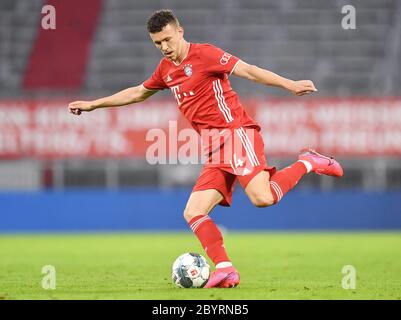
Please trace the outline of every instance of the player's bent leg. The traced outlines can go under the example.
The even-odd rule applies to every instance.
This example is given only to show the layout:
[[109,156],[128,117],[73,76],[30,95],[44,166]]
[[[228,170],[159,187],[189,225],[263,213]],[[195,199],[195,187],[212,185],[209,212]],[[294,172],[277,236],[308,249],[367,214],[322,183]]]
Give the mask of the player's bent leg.
[[[254,155],[249,160],[253,168],[249,175],[237,176],[246,193],[253,204],[258,207],[267,207],[279,202],[286,193],[296,185],[303,175],[307,173],[309,164],[308,159],[312,158],[314,159],[318,157],[315,154],[311,155],[311,153],[305,154],[305,159],[301,159],[289,166],[277,172],[274,167],[268,167],[265,157],[263,140],[260,134],[257,132],[254,136],[253,150],[252,147],[252,143],[248,142],[244,147],[248,153]],[[314,161],[317,162],[321,163],[321,161]]]
[[240,283],[239,274],[232,264],[225,250],[222,234],[213,221],[208,215],[215,206],[223,200],[222,194],[218,191],[214,189],[207,189],[209,190],[196,191],[191,194],[184,211],[184,217],[193,231],[200,241],[206,253],[216,266],[216,270],[211,275],[204,288],[223,287],[227,288],[234,287]]
[[268,171],[262,170],[252,178],[245,188],[245,192],[252,203],[254,205],[257,207],[266,207],[270,206],[274,204],[274,198],[270,188],[269,180],[270,176]]
[[266,207],[277,203],[282,199],[284,195],[296,185],[303,175],[307,174],[307,169],[305,163],[307,161],[302,161],[298,160],[298,161],[287,167],[279,171],[271,171],[263,170],[257,173],[249,182],[245,187],[245,191],[252,203],[258,207]]
[[199,215],[208,215],[215,206],[220,203],[223,198],[220,192],[214,189],[210,189],[206,190],[192,192],[187,202],[186,206],[184,210],[184,216],[185,220],[189,223],[193,218]]

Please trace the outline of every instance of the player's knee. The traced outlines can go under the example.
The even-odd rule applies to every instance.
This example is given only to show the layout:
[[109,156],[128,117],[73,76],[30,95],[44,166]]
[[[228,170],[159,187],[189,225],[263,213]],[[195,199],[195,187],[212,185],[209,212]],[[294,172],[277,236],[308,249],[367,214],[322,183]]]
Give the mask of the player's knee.
[[205,215],[207,214],[199,210],[194,210],[190,208],[186,208],[183,213],[184,218],[188,223],[195,217],[199,215]]
[[274,203],[274,198],[271,196],[267,194],[255,194],[251,199],[252,203],[257,207],[263,208],[265,207],[272,206]]

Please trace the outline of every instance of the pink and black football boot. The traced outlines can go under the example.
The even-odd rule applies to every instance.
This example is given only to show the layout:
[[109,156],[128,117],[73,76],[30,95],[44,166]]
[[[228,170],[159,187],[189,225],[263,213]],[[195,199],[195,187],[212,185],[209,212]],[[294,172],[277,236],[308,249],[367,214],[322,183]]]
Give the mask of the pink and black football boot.
[[231,288],[236,286],[240,283],[240,279],[238,271],[232,266],[228,267],[222,268],[217,268],[211,275],[207,283],[204,288]]
[[309,162],[312,166],[312,171],[319,175],[323,174],[325,175],[337,177],[343,177],[343,170],[340,164],[336,160],[331,157],[323,156],[325,155],[320,154],[314,150],[309,148],[305,148],[300,151],[300,153],[297,159],[302,160]]

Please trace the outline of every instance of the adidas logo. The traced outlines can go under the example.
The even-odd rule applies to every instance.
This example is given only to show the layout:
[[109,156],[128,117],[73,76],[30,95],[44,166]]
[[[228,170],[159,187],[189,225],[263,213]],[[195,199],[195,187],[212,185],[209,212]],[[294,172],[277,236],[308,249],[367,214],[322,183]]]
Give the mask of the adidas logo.
[[168,82],[172,81],[172,77],[171,79],[170,75],[168,75],[166,81],[167,82]]

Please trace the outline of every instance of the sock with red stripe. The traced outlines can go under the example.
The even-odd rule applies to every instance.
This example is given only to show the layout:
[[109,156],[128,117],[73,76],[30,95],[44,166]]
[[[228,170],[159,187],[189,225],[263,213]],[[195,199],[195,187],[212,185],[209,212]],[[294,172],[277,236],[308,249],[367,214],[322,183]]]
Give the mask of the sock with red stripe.
[[216,266],[220,263],[220,266],[226,266],[231,265],[230,261],[227,255],[224,245],[222,234],[213,221],[208,215],[198,215],[193,218],[189,223],[190,227],[200,241],[206,253]]
[[298,161],[293,164],[273,174],[270,178],[270,186],[272,194],[274,198],[274,204],[280,201],[284,195],[296,185],[303,175],[309,171],[306,166],[306,164],[301,161]]

